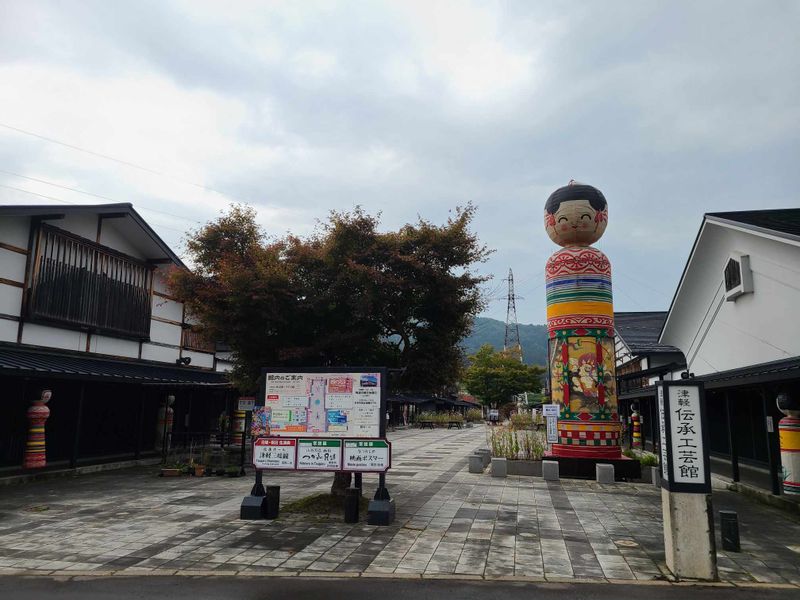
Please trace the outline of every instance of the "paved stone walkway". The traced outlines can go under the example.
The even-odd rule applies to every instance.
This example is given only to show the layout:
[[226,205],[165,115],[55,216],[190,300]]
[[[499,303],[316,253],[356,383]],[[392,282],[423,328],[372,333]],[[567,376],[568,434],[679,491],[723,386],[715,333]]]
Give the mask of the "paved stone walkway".
[[[558,484],[531,477],[494,478],[466,472],[467,454],[486,443],[484,427],[459,430],[408,430],[390,434],[395,458],[387,482],[397,505],[397,521],[391,526],[348,525],[322,516],[283,515],[276,521],[247,522],[238,520],[238,506],[252,484],[252,478],[157,478],[157,468],[139,468],[0,488],[0,574],[28,573],[207,574],[335,574],[341,576],[455,576],[459,577],[650,581],[664,579],[660,492],[650,485],[619,483],[604,486],[590,481],[564,480]],[[800,525],[780,512],[728,491],[714,491],[714,507],[739,511],[742,553],[718,553],[722,581],[800,585]],[[269,483],[280,484],[283,503],[329,489],[331,475],[284,473],[269,476]],[[373,494],[377,476],[364,475],[365,493]]]

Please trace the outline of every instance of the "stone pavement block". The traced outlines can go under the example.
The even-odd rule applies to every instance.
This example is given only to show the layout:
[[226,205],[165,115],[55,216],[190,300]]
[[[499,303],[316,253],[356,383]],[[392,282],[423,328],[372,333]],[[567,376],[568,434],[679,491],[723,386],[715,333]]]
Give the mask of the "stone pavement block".
[[610,464],[596,464],[596,482],[603,484],[613,484],[615,479],[614,476],[614,465]]
[[[69,572],[111,570],[120,575],[148,573],[204,573],[212,575],[236,571],[252,575],[294,575],[301,570],[323,577],[333,571],[351,576],[476,577],[532,577],[569,580],[614,578],[620,581],[646,580],[660,575],[659,563],[663,561],[660,492],[649,484],[618,483],[607,487],[592,481],[566,480],[516,476],[504,479],[471,476],[467,471],[469,455],[485,444],[485,426],[459,431],[392,431],[394,468],[387,473],[387,484],[397,507],[395,524],[379,528],[362,523],[354,526],[341,523],[341,515],[282,514],[276,521],[238,521],[240,503],[252,485],[252,478],[156,478],[153,469],[142,468],[60,481],[58,501],[40,515],[23,510],[45,484],[35,483],[6,488],[0,496],[0,574],[15,570],[43,574],[48,568],[72,568]],[[742,553],[730,556],[720,552],[720,575],[725,582],[798,581],[798,553],[791,549],[800,537],[800,524],[728,490],[714,490],[714,505],[737,511],[742,517]],[[329,473],[269,473],[270,484],[281,485],[285,503],[331,488]],[[376,477],[364,477],[365,497],[372,498]],[[125,512],[124,522],[109,521],[108,513]]]
[[553,461],[544,460],[542,463],[542,476],[545,481],[559,481],[559,464],[557,461]]
[[507,477],[507,459],[503,458],[497,458],[493,457],[491,460],[491,473],[492,477]]
[[468,461],[469,459],[468,469],[470,473],[483,473],[484,467],[484,460],[482,456],[478,454],[474,454],[469,456]]

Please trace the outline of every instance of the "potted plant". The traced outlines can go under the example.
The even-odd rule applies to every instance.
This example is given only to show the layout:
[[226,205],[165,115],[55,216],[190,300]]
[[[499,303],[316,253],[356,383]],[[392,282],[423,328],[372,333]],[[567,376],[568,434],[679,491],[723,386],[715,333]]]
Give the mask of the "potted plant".
[[176,477],[181,475],[185,472],[186,466],[185,464],[177,462],[173,463],[168,463],[163,466],[160,472],[160,476],[165,477]]

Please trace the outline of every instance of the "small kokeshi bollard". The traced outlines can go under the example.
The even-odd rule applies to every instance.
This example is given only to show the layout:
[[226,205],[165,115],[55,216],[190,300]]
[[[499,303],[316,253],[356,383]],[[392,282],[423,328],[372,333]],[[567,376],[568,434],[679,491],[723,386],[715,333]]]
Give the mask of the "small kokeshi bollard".
[[800,496],[800,401],[797,397],[793,397],[786,393],[781,393],[777,399],[777,406],[786,416],[780,420],[778,425],[779,433],[781,463],[783,468],[783,494],[795,497]]
[[46,466],[46,450],[45,423],[50,414],[50,410],[46,405],[51,398],[52,394],[51,390],[43,390],[40,399],[34,400],[27,412],[27,416],[29,423],[28,435],[25,449],[23,467],[29,469],[42,468]]
[[243,442],[243,437],[245,429],[246,413],[245,411],[235,410],[234,413],[231,444],[234,446],[241,446]]

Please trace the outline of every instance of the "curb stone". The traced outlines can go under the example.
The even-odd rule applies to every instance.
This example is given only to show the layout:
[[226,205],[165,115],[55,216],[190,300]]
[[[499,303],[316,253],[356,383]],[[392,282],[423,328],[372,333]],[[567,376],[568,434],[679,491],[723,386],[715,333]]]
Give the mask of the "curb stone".
[[127,570],[113,571],[32,571],[0,572],[0,577],[50,578],[54,579],[83,581],[97,578],[114,577],[169,576],[201,578],[236,577],[248,578],[267,577],[292,578],[297,577],[343,579],[384,579],[470,581],[497,581],[527,583],[584,585],[593,584],[627,585],[640,587],[653,586],[742,588],[763,589],[800,589],[800,585],[791,583],[729,582],[674,581],[658,580],[600,579],[584,579],[557,577],[546,578],[531,576],[492,576],[448,574],[441,574],[329,572],[272,571],[254,572],[199,570],[161,570],[132,572]]

